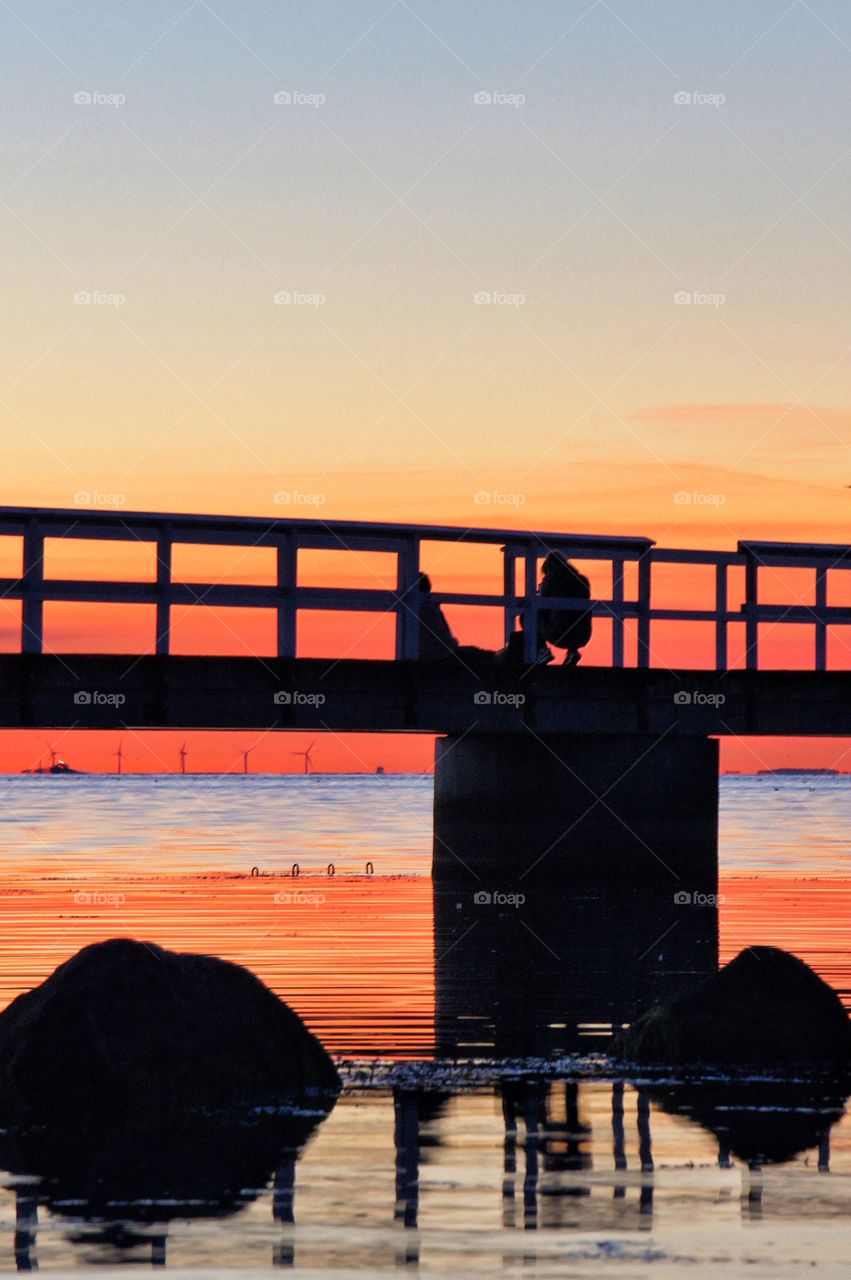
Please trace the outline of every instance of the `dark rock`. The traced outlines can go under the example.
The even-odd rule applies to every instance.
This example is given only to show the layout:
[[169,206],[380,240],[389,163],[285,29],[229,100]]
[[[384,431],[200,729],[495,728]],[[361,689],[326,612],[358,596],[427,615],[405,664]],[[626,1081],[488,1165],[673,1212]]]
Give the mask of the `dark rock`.
[[330,1057],[297,1015],[249,970],[212,956],[173,953],[149,943],[115,939],[84,948],[61,966],[40,986],[16,999],[0,1016],[0,1106],[4,1119],[25,1117],[43,1124],[115,1126],[116,1117],[163,1116],[193,1108],[217,1108],[286,1100],[292,1102],[337,1093],[340,1081]]
[[729,964],[690,993],[667,1004],[657,1006],[631,1025],[614,1047],[616,1053],[630,1061],[644,1065],[710,1064],[724,1066],[769,1067],[774,1064],[796,1064],[826,1067],[845,1067],[851,1064],[851,1025],[837,994],[800,959],[775,947],[754,947],[743,950]]

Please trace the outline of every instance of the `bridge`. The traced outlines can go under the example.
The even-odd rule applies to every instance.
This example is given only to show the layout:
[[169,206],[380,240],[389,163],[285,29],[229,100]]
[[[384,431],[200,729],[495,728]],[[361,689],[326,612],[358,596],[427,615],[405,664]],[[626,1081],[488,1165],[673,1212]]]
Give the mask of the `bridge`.
[[[655,875],[674,862],[710,893],[716,878],[717,738],[733,734],[851,735],[851,546],[739,540],[735,550],[668,549],[646,538],[368,522],[9,507],[0,508],[0,542],[17,555],[17,572],[0,579],[0,595],[21,613],[18,651],[0,655],[0,728],[179,728],[423,732],[442,735],[437,744],[435,871],[481,878],[503,863],[518,840],[548,868],[566,858],[571,873],[620,874],[631,853]],[[504,641],[523,623],[522,662],[502,666],[486,653],[464,651],[443,661],[422,661],[419,574],[436,548],[490,548],[499,572],[491,593],[435,591],[436,602],[498,616]],[[602,664],[572,669],[536,667],[540,560],[553,550],[588,567],[595,588],[592,600],[546,598],[547,608],[588,608],[609,646]],[[149,618],[149,644],[135,655],[101,652],[94,632],[85,653],[57,653],[49,635],[50,609],[57,604],[142,606]],[[273,650],[245,657],[173,652],[175,610],[258,610],[275,619]],[[298,636],[304,616],[318,612],[393,618],[395,649],[387,659],[305,658]],[[57,546],[76,542],[146,546],[150,572],[137,581],[68,577],[47,572]],[[174,569],[175,553],[186,547],[260,549],[271,569],[262,584],[188,580]],[[347,552],[362,570],[369,553],[382,553],[394,566],[392,586],[309,585],[300,578],[300,558],[314,551]],[[711,666],[668,666],[658,658],[660,627],[696,623],[713,634]],[[672,606],[657,602],[657,579],[673,568],[687,588],[691,574],[711,583],[711,599]],[[762,659],[771,632],[796,636],[794,664],[773,670]],[[793,599],[772,600],[771,574],[795,577]]]

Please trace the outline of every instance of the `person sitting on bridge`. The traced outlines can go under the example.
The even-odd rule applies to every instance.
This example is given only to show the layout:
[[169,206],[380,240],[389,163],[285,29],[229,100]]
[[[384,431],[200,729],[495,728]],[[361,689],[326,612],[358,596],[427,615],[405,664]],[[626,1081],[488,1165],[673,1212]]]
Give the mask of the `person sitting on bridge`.
[[426,573],[420,573],[418,578],[419,602],[419,658],[431,661],[444,659],[456,655],[460,647],[445,618],[441,607],[432,594],[431,580]]
[[[580,660],[580,649],[590,641],[592,629],[592,610],[572,609],[540,610],[538,615],[539,637],[541,642],[566,650],[564,665],[575,666]],[[540,597],[558,597],[591,600],[590,581],[560,552],[550,552],[544,560]]]

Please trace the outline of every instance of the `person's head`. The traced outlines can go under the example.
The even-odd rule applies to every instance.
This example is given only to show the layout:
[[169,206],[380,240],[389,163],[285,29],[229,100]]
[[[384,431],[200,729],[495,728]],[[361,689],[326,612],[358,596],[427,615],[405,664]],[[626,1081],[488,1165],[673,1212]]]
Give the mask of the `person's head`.
[[543,571],[545,574],[556,573],[563,571],[568,568],[568,562],[563,553],[554,551],[547,554],[543,562]]
[[432,586],[431,581],[428,575],[421,572],[418,576],[418,587],[421,592],[426,593],[431,592]]

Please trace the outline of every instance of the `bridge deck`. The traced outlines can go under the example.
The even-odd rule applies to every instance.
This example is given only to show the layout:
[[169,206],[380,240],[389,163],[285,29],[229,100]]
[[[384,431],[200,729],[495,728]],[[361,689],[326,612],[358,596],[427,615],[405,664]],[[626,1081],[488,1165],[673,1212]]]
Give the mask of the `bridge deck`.
[[383,661],[165,656],[0,654],[0,728],[173,728],[310,730],[425,733],[508,732],[618,734],[851,736],[851,672],[775,671],[728,671],[549,667],[510,671],[482,658],[468,664]]

